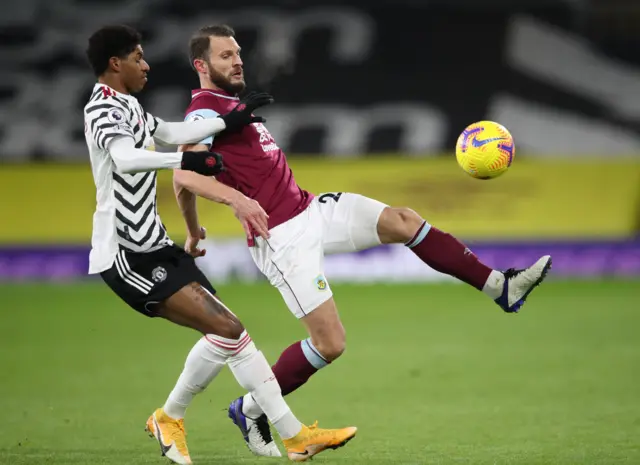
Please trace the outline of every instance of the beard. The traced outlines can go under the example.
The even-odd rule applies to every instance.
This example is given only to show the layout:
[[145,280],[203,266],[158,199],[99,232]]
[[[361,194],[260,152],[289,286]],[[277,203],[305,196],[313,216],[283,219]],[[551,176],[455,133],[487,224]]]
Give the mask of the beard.
[[210,79],[213,84],[228,93],[232,95],[236,95],[240,93],[245,89],[246,85],[243,80],[232,84],[229,78],[220,73],[215,70],[211,64],[207,63],[208,70]]

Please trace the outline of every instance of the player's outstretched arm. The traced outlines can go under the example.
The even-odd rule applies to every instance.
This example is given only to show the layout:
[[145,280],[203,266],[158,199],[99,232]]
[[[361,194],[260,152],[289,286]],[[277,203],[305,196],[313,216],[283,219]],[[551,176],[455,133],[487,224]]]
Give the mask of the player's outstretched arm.
[[187,151],[164,153],[135,148],[135,140],[129,136],[118,136],[109,141],[106,147],[119,172],[126,174],[164,169],[178,168],[210,176],[218,174],[224,169],[221,156],[217,154]]
[[226,129],[226,124],[222,118],[205,119],[195,121],[181,122],[166,122],[156,118],[157,123],[157,127],[153,135],[154,139],[158,140],[166,144],[175,145],[196,143],[210,136],[221,132]]
[[222,132],[236,132],[241,130],[247,125],[258,122],[266,122],[264,118],[252,114],[256,109],[269,104],[273,102],[273,98],[267,93],[252,92],[246,96],[228,113],[215,118],[181,122],[166,122],[147,113],[147,119],[154,120],[153,137],[163,143],[172,145],[187,144],[194,144],[212,135]]

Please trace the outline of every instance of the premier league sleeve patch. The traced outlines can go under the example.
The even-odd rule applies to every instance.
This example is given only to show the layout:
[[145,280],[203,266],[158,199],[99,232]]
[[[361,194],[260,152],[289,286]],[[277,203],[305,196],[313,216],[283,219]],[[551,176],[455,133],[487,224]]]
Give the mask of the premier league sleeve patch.
[[117,108],[111,108],[108,112],[107,117],[110,122],[114,123],[119,125],[125,123],[126,119],[124,113],[121,109]]

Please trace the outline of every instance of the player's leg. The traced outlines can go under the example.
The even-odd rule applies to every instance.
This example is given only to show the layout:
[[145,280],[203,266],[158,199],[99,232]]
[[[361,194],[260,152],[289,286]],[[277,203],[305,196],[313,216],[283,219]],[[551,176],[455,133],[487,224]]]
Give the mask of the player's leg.
[[494,270],[482,263],[468,247],[450,234],[442,231],[431,225],[414,211],[408,208],[394,208],[372,199],[357,194],[347,193],[327,193],[318,197],[318,204],[323,216],[326,231],[324,241],[326,254],[351,252],[370,248],[383,244],[399,243],[405,245],[426,264],[436,270],[455,277],[490,296],[504,311],[517,312],[531,291],[543,280],[551,265],[551,256],[543,256],[528,268],[521,270],[510,269],[505,272]]
[[199,283],[194,281],[186,285],[150,309],[155,316],[164,318],[176,324],[194,329],[204,335],[189,352],[182,372],[162,408],[158,408],[148,419],[146,429],[159,443],[162,454],[176,463],[191,463],[186,441],[184,418],[188,407],[196,395],[203,391],[213,380],[227,363],[228,355],[217,350],[215,344],[226,341],[229,348],[238,346],[239,340],[246,341],[248,337],[241,324],[219,305],[213,302],[206,296],[207,291]]
[[[263,356],[256,349],[240,321],[214,296],[216,292],[197,267],[193,258],[177,247],[167,247],[158,251],[145,254],[119,253],[113,267],[103,274],[103,278],[112,289],[131,306],[147,316],[164,318],[172,322],[195,330],[203,335],[188,355],[183,371],[163,407],[156,410],[148,419],[146,429],[157,439],[163,454],[176,463],[188,465],[191,461],[187,446],[184,425],[184,416],[188,406],[196,395],[208,386],[225,364],[229,364],[243,386],[254,394],[285,437],[291,437],[300,431],[301,425],[288,409],[279,395],[275,398],[276,404],[272,406],[269,392],[280,390],[272,375],[266,376],[258,371],[244,374],[246,365],[250,370],[261,363],[271,373],[270,368]],[[268,455],[281,455],[274,443]],[[236,364],[241,361],[243,366],[236,369]]]
[[[186,443],[183,417],[187,407],[195,395],[203,390],[213,379],[224,365],[228,364],[241,386],[248,390],[258,402],[283,439],[289,442],[289,448],[301,444],[312,449],[308,455],[309,458],[327,447],[333,447],[353,437],[355,433],[354,429],[326,430],[304,427],[294,416],[280,394],[280,389],[269,365],[261,352],[257,350],[241,323],[233,313],[214,295],[215,291],[196,266],[192,258],[181,249],[175,247],[148,254],[119,254],[113,267],[103,274],[104,281],[124,300],[135,309],[148,316],[164,318],[174,323],[196,330],[204,335],[191,351],[185,364],[185,368],[164,407],[156,410],[147,421],[147,429],[159,441],[163,454],[176,463],[185,464],[191,463]],[[274,444],[276,452],[269,455],[280,455]]]
[[[178,324],[197,330],[205,335],[192,350],[178,382],[164,407],[156,411],[150,419],[150,429],[159,435],[161,421],[175,442],[184,442],[184,434],[172,425],[181,422],[183,418],[177,419],[172,415],[183,416],[188,405],[196,394],[202,391],[212,379],[212,369],[193,369],[212,361],[215,365],[215,374],[226,362],[239,384],[248,391],[282,438],[290,458],[297,461],[307,460],[325,449],[339,447],[355,436],[356,429],[352,427],[335,430],[327,430],[304,426],[293,414],[283,398],[272,370],[263,354],[255,346],[237,318],[214,296],[197,283],[192,283],[179,291],[161,304],[158,315]],[[280,456],[277,446],[271,441],[271,447],[260,451],[261,455]],[[160,444],[165,448],[172,443],[159,437]],[[268,424],[265,420],[263,427],[268,434]]]
[[414,211],[408,208],[399,208],[387,207],[382,210],[377,223],[377,230],[380,242],[385,244],[398,243],[404,244],[408,247],[424,262],[435,270],[455,277],[488,294],[495,299],[499,297],[500,282],[503,278],[502,274],[485,265],[471,252],[469,248],[454,237],[430,225]]
[[[292,344],[284,350],[273,367],[274,373],[281,387],[282,394],[287,395],[306,383],[311,376],[337,358],[343,353],[345,346],[345,331],[340,321],[330,287],[323,274],[322,223],[315,205],[316,212],[305,212],[284,225],[271,231],[271,238],[268,243],[260,240],[252,250],[253,258],[260,269],[269,279],[272,285],[278,289],[290,310],[307,327],[310,337]],[[230,417],[251,423],[261,418],[262,410],[252,397],[248,394],[230,404]]]
[[[345,330],[340,320],[334,299],[331,297],[316,308],[300,318],[310,337],[303,340],[294,342],[283,351],[272,368],[281,388],[282,395],[285,396],[296,390],[307,382],[310,377],[342,355],[346,346]],[[249,395],[245,395],[243,409],[244,414],[250,418],[259,418],[262,412],[259,406]]]
[[[551,266],[553,260],[547,255],[540,258],[528,268],[516,270],[510,269],[504,272],[493,269],[481,262],[477,256],[464,244],[453,236],[431,225],[414,211],[408,208],[397,208],[385,207],[380,215],[377,224],[377,230],[380,242],[405,244],[414,254],[430,267],[440,272],[453,276],[483,292],[491,298],[506,312],[517,312],[535,287],[542,282]],[[363,197],[361,201],[365,204],[369,199]]]
[[273,368],[275,374],[281,382],[283,396],[291,393],[307,382],[312,375],[332,362],[342,355],[346,347],[345,330],[340,319],[334,298],[331,297],[300,319],[310,337],[292,344],[283,352]]
[[[321,356],[317,348],[308,349],[309,345],[314,347],[311,342],[315,333],[310,331],[311,338],[297,343],[285,350],[273,368],[266,367],[279,384],[283,382],[286,390],[279,391],[278,395],[283,396],[295,390],[306,382],[312,374],[340,355],[344,349],[344,329],[339,321],[333,298],[330,299],[300,319],[307,327],[311,326],[327,340],[318,339],[317,347],[328,351]],[[355,436],[358,428],[350,427],[334,430],[326,430],[318,428],[317,423],[309,428],[303,425],[300,433],[292,438],[287,438],[279,431],[290,459],[296,461],[305,461],[327,449],[336,449],[344,445]],[[254,392],[250,392],[232,402],[229,408],[229,416],[240,429],[249,448],[255,455],[268,456],[268,448],[263,446],[256,436],[251,436],[251,429],[258,429],[260,435],[271,437],[265,415],[278,431],[278,428],[261,401]],[[336,329],[337,336],[331,336],[329,327],[319,328],[322,322]],[[312,318],[315,325],[306,320],[317,314],[318,318]],[[320,313],[326,313],[328,317],[320,318]],[[309,350],[317,351],[313,355],[307,352]]]
[[[147,253],[131,253],[123,251],[119,252],[112,267],[101,273],[102,278],[117,295],[134,309],[146,316],[153,317],[163,316],[184,325],[188,323],[187,317],[167,311],[164,307],[174,294],[182,295],[186,292],[182,287],[197,286],[196,282],[191,283],[192,277],[191,268],[184,271],[177,248],[166,247],[158,251]],[[201,390],[200,386],[205,386],[212,381],[226,362],[216,357],[212,359],[201,357],[195,347],[188,356],[185,366],[185,374],[181,377],[177,388],[172,395],[174,404],[184,404],[171,406],[171,401],[166,402],[170,415],[162,409],[157,409],[147,421],[146,429],[159,443],[162,454],[175,463],[182,464],[192,464],[187,446],[183,418],[186,407],[195,394]],[[229,320],[218,328],[222,334],[226,334],[241,329]]]
[[[302,341],[298,341],[285,349],[273,367],[273,372],[282,388],[282,395],[286,395],[296,390],[306,383],[313,374],[333,361],[343,353],[345,346],[345,332],[339,318],[334,299],[331,297],[316,308],[307,312],[300,320],[306,328],[310,337]],[[241,421],[249,425],[260,422],[264,415],[264,410],[252,395],[249,393],[231,403],[230,416],[236,423]],[[293,445],[284,440],[289,452],[298,450],[304,451],[304,442]],[[354,436],[350,434],[347,439],[338,439],[331,441],[338,446],[328,446],[336,449]],[[352,430],[355,436],[356,429],[342,430],[341,434],[346,435]],[[258,452],[256,455],[265,455]],[[249,447],[255,452],[254,447]]]
[[[254,454],[265,456],[279,456],[280,454],[271,437],[268,421],[272,424],[282,439],[290,459],[296,461],[305,461],[327,449],[335,449],[341,447],[355,436],[358,428],[352,427],[337,429],[321,429],[315,425],[308,427],[300,423],[284,401],[276,375],[261,352],[257,351],[251,342],[246,349],[232,355],[228,360],[228,364],[240,385],[248,391],[246,395],[259,409],[259,413],[254,421],[249,420],[242,414],[244,397],[238,399],[232,403],[229,409],[229,415],[242,432],[246,443]],[[252,431],[254,426],[257,431]]]
[[197,280],[184,287],[160,304],[158,308],[158,315],[177,324],[197,330],[204,335],[192,350],[182,373],[163,410],[183,417],[187,407],[195,395],[203,390],[213,379],[207,375],[207,370],[194,370],[189,367],[189,359],[195,359],[198,365],[212,361],[216,362],[215,373],[219,372],[219,364],[222,360],[228,365],[238,382],[258,404],[265,415],[253,428],[238,424],[248,437],[252,436],[253,441],[246,443],[258,446],[260,455],[273,456],[281,455],[270,433],[268,422],[272,424],[282,439],[290,457],[296,460],[307,460],[325,449],[338,447],[354,437],[356,428],[348,428],[330,430],[304,426],[293,414],[283,398],[276,378],[264,355],[257,349],[240,321],[215,295],[215,291],[204,276],[193,263],[193,259],[187,256],[183,261],[182,274],[192,276]]
[[531,291],[543,280],[551,265],[551,256],[545,256],[525,270],[508,270],[504,273],[486,266],[468,247],[453,236],[434,227],[414,211],[408,208],[394,208],[372,199],[360,195],[348,193],[334,193],[321,196],[319,204],[328,230],[325,241],[326,253],[346,252],[366,249],[382,244],[400,243],[405,245],[426,264],[437,271],[453,276],[487,294],[507,312],[517,311],[524,302]]
[[[269,365],[262,352],[258,351],[247,332],[233,313],[215,296],[199,283],[195,282],[186,286],[168,299],[159,306],[158,315],[177,324],[198,330],[203,336],[192,349],[188,357],[183,371],[162,410],[173,419],[183,419],[188,406],[196,395],[204,390],[224,365],[228,364],[239,384],[248,391],[259,404],[283,439],[293,437],[301,431],[302,426],[282,398],[278,384]],[[281,456],[269,433],[269,438],[262,438],[262,455],[273,456]],[[255,431],[256,435],[262,431]]]

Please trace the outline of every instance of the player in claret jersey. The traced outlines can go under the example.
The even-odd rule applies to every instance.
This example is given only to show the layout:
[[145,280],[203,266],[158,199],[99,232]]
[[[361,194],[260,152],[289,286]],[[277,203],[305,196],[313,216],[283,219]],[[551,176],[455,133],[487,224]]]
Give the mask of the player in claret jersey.
[[[378,201],[354,193],[332,192],[315,196],[297,185],[284,154],[263,123],[259,122],[240,129],[209,137],[196,144],[182,147],[187,150],[206,150],[222,155],[227,170],[204,184],[193,194],[206,195],[207,189],[221,183],[231,186],[259,202],[269,216],[269,238],[248,236],[251,254],[259,269],[280,292],[287,306],[306,328],[310,337],[286,348],[273,368],[283,394],[288,394],[306,383],[310,376],[340,356],[345,348],[345,335],[324,269],[324,254],[352,252],[390,243],[403,243],[424,263],[434,269],[453,276],[485,293],[507,313],[517,312],[535,287],[543,280],[551,266],[551,256],[543,256],[527,269],[497,271],[483,264],[471,250],[451,235],[436,228],[409,208],[388,206]],[[229,26],[205,26],[195,33],[190,42],[190,61],[200,80],[200,88],[192,91],[192,99],[186,111],[186,121],[214,118],[238,107],[238,96],[245,90],[244,71],[239,47]],[[240,429],[251,451],[258,455],[275,455],[274,447],[263,412],[251,395],[247,394],[231,403],[228,414]],[[195,173],[188,173],[190,177],[203,178]]]

